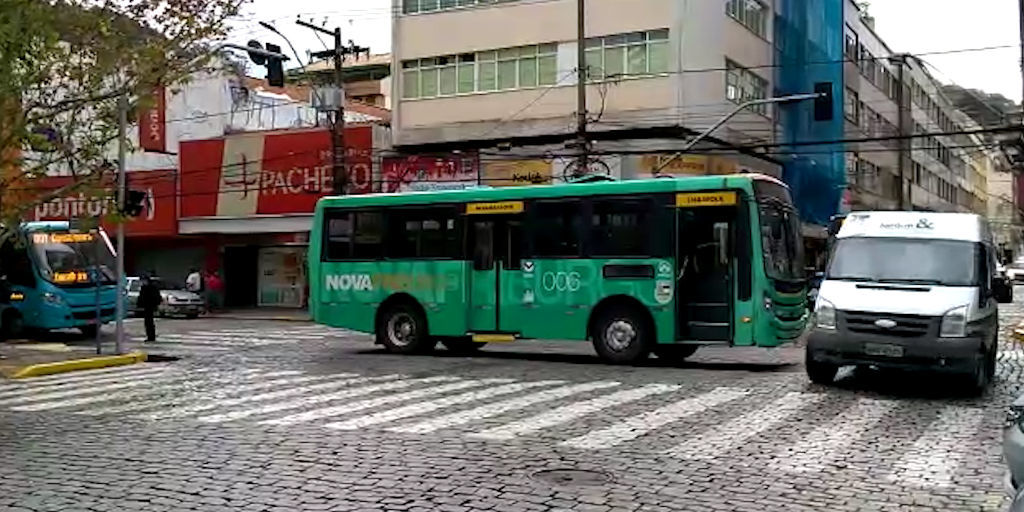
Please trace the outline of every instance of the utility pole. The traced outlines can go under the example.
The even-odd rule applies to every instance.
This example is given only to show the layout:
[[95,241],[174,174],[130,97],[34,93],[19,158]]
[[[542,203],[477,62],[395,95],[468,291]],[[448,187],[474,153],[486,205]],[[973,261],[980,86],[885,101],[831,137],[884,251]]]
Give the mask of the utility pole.
[[898,143],[898,171],[899,183],[898,210],[913,210],[913,205],[911,200],[912,184],[908,184],[906,178],[907,160],[911,158],[912,146],[912,140],[907,132],[912,125],[909,121],[909,115],[910,111],[906,96],[905,75],[905,69],[907,62],[907,54],[902,54],[891,57],[891,61],[897,68],[897,78],[898,86],[896,95],[898,117],[897,127],[899,138]]
[[[1019,10],[1018,14],[1020,35],[1021,63],[1022,80],[1024,80],[1024,0],[1019,0]],[[1022,96],[1022,109],[1024,109],[1024,96]],[[1023,124],[1024,122],[1024,113],[1021,117]],[[1024,88],[1024,81],[1022,81],[1022,88]]]
[[333,194],[338,195],[345,195],[348,190],[348,173],[346,167],[346,149],[344,139],[345,122],[344,111],[345,100],[343,74],[343,62],[346,55],[357,55],[361,53],[369,54],[369,48],[356,46],[351,40],[348,46],[343,45],[342,41],[341,28],[337,27],[332,31],[301,20],[296,20],[297,25],[334,37],[334,49],[321,52],[316,52],[311,55],[319,59],[333,58],[334,68],[334,83],[336,87],[335,98],[337,104],[331,124],[332,134],[333,174]]
[[[124,332],[125,294],[124,265],[125,235],[123,222],[118,222],[116,230],[116,274],[115,327],[115,354],[123,354]],[[126,138],[127,124],[128,102],[127,92],[123,92],[118,98],[119,131],[118,136],[118,154],[117,197],[118,212],[123,212],[125,208],[126,188],[126,166],[127,144]]]
[[587,134],[587,93],[586,89],[588,74],[588,68],[586,64],[585,11],[585,0],[577,0],[577,138],[576,142],[579,153],[575,176],[584,176],[589,168],[589,144]]

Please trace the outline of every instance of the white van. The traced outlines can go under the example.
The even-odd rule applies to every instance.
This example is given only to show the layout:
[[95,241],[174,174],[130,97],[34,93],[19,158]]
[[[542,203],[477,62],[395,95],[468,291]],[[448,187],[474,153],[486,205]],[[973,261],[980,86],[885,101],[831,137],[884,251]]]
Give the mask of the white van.
[[933,370],[963,375],[977,392],[982,390],[990,383],[995,369],[998,327],[997,297],[1005,298],[1005,283],[996,276],[996,254],[987,222],[976,214],[904,212],[851,212],[837,234],[835,246],[815,304],[815,319],[807,342],[806,368],[809,378],[816,383],[832,383],[840,366],[857,365],[885,368]]

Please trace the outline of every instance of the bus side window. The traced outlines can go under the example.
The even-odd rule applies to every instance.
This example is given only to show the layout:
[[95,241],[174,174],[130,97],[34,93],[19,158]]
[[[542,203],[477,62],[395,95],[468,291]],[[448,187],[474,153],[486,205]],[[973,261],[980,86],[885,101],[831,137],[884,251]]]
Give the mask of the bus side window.
[[34,288],[36,283],[33,272],[33,268],[28,254],[27,249],[24,245],[18,246],[13,240],[7,240],[0,249],[0,274],[6,275],[8,283],[16,285]]
[[576,198],[567,198],[556,202],[552,201],[537,201],[530,209],[531,257],[541,258],[548,257],[579,257],[581,253],[582,202]]
[[328,218],[326,228],[326,242],[324,245],[324,259],[328,261],[336,261],[350,259],[352,256],[352,228],[351,213],[345,212],[329,211],[327,214]]

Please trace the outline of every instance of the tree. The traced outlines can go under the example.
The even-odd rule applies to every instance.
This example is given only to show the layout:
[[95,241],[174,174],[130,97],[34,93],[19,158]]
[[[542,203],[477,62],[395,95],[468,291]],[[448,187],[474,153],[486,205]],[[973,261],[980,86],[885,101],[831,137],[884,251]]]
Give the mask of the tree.
[[[5,226],[18,225],[38,204],[75,192],[105,193],[102,186],[116,168],[119,95],[127,95],[132,110],[146,107],[156,86],[175,87],[214,64],[209,45],[226,35],[228,21],[248,0],[0,0],[0,115],[0,221]],[[58,190],[45,190],[40,183],[42,176],[56,171],[73,176],[70,184]]]

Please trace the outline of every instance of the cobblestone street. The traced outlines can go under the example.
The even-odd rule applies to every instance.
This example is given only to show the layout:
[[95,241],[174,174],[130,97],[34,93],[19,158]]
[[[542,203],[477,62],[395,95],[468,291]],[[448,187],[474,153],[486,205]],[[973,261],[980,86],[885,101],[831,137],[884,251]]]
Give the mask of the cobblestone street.
[[[644,368],[600,365],[588,344],[524,343],[488,347],[474,357],[456,357],[440,349],[432,356],[393,356],[372,345],[370,337],[306,323],[204,319],[160,322],[160,341],[143,348],[177,360],[0,383],[0,510],[411,510],[474,511],[763,510],[1001,510],[1004,506],[1000,444],[1005,407],[1024,387],[1024,352],[1010,342],[1009,332],[1024,316],[1019,302],[1001,310],[1004,338],[997,382],[982,398],[966,397],[938,376],[845,372],[835,387],[811,385],[803,373],[801,350],[702,349],[686,363],[673,366],[652,359]],[[129,327],[136,336],[141,325],[133,321]]]

